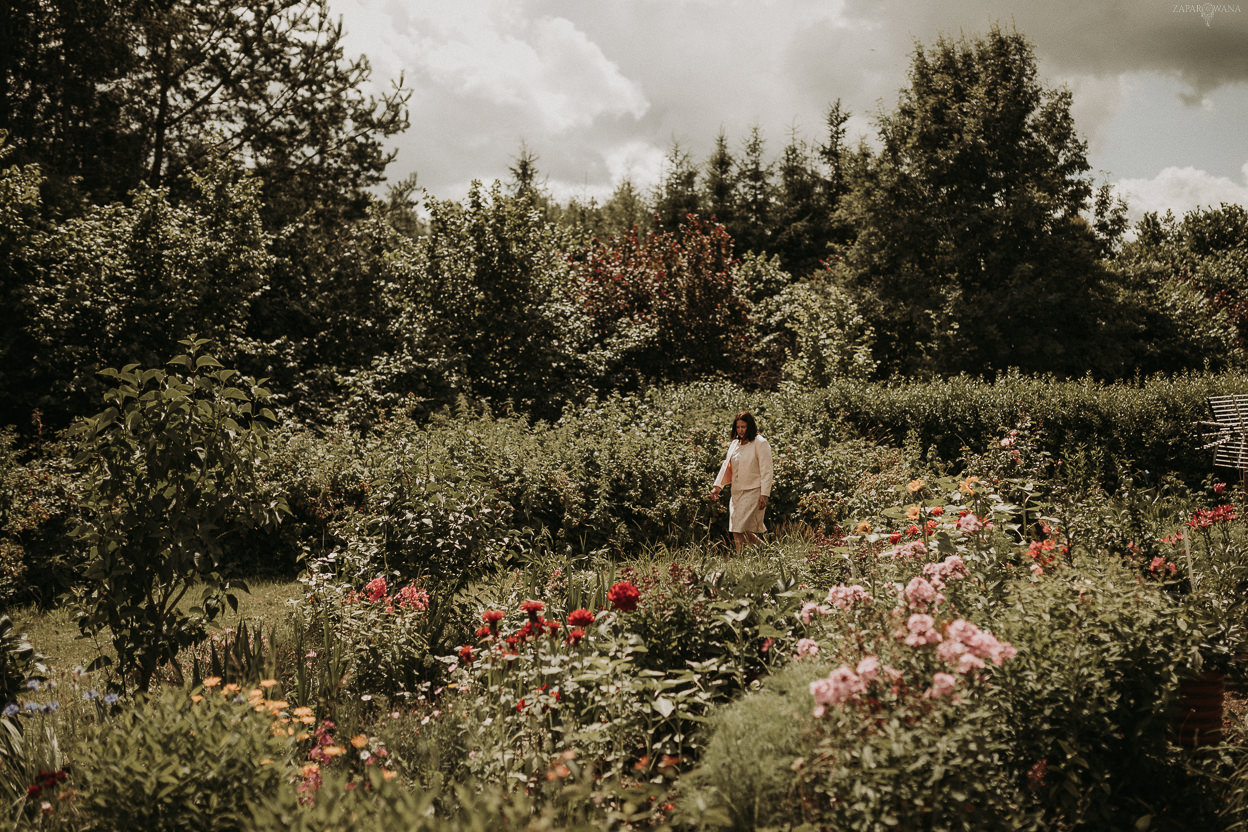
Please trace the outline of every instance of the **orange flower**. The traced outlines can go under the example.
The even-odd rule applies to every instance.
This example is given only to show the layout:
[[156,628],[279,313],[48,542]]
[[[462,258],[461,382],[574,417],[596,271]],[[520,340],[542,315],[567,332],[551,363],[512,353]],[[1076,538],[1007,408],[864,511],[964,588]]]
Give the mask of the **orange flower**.
[[266,679],[259,682],[260,686],[267,689],[277,685],[278,684],[277,680],[271,679]]
[[351,737],[350,744],[357,749],[363,749],[368,743],[368,736],[361,734]]
[[203,680],[202,685],[205,688],[210,688],[218,686],[222,681],[220,677],[212,676]]
[[857,533],[864,534],[871,532],[871,526],[869,522],[865,521],[861,521],[855,526],[855,530]]
[[973,494],[975,491],[975,485],[980,482],[980,477],[973,475],[960,484],[959,489],[962,493],[969,494]]
[[190,697],[193,703],[197,703],[201,702],[204,698],[201,694],[195,694]]
[[914,520],[919,518],[921,510],[918,505],[908,507],[906,514],[908,519]]
[[918,477],[917,479],[913,480],[907,485],[907,489],[912,493],[915,493],[919,491],[925,486],[925,481]]
[[328,757],[332,757],[342,755],[346,753],[346,749],[341,746],[325,746],[322,750],[323,754]]

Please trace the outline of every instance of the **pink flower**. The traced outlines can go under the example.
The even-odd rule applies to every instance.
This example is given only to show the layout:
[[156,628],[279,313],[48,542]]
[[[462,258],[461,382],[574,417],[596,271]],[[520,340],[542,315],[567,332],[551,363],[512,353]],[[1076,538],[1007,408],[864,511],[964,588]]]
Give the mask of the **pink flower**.
[[938,605],[944,601],[944,596],[927,579],[920,577],[914,577],[905,588],[904,593],[908,605],[913,608],[923,608],[929,605]]
[[923,568],[924,574],[930,579],[932,586],[939,590],[944,588],[946,581],[957,578],[969,576],[969,571],[959,555],[951,555],[941,562],[926,564]]
[[935,622],[932,616],[920,613],[914,613],[908,619],[906,623],[908,634],[904,634],[904,643],[910,646],[917,647],[940,642],[942,637],[934,628]]
[[1226,487],[1226,483],[1221,482],[1213,484],[1213,491],[1216,495],[1220,495],[1224,493]]
[[940,698],[948,696],[952,694],[956,685],[956,678],[949,673],[938,672],[933,675],[933,681],[932,685],[924,695],[926,698]]
[[808,638],[802,638],[797,641],[794,659],[800,659],[810,656],[814,656],[818,654],[820,649],[818,644],[815,640]]
[[813,616],[817,614],[821,616],[830,614],[830,610],[828,607],[812,602],[803,603],[799,616],[804,625],[809,625]]
[[872,598],[865,588],[859,585],[844,586],[840,585],[830,589],[827,596],[826,601],[841,610],[850,610],[856,602],[861,601],[865,603],[871,602]]
[[418,587],[412,582],[398,591],[398,607],[404,608],[419,612],[427,609],[430,599],[427,590]]
[[879,658],[875,656],[867,656],[860,661],[856,668],[856,672],[861,679],[866,683],[872,682],[878,675],[880,668]]
[[989,631],[981,630],[971,623],[963,619],[957,619],[946,627],[945,635],[946,639],[937,650],[938,654],[945,661],[956,666],[958,672],[965,673],[985,668],[987,660],[998,666],[1017,655],[1017,650],[1010,643],[998,641]]
[[980,521],[973,513],[967,513],[960,518],[957,523],[957,527],[959,530],[969,534],[977,531],[983,526]]
[[810,683],[810,690],[817,704],[813,713],[816,719],[822,717],[826,711],[827,706],[847,702],[865,689],[864,682],[847,666],[843,665],[832,671],[827,677]]
[[[884,558],[900,560],[917,560],[923,558],[927,553],[927,548],[922,540],[916,540],[896,547],[880,556]],[[915,529],[914,534],[918,533],[918,527],[911,527]]]
[[385,598],[387,594],[387,584],[384,576],[379,576],[365,585],[365,592],[367,597],[370,602],[376,602]]

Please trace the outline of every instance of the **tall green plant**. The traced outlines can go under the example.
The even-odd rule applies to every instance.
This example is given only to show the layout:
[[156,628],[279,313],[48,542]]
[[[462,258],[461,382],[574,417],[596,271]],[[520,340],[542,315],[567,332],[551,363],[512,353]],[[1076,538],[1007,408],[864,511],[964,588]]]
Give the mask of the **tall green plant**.
[[[117,383],[106,395],[108,408],[72,428],[80,446],[76,460],[87,481],[82,520],[74,532],[88,553],[83,586],[77,593],[79,627],[89,637],[110,631],[122,686],[131,680],[145,690],[159,667],[172,661],[182,649],[203,640],[206,626],[226,604],[238,607],[233,591],[246,586],[225,576],[221,560],[241,529],[277,523],[286,508],[282,497],[267,495],[258,481],[257,467],[267,454],[266,424],[276,419],[265,405],[268,390],[226,368],[203,350],[207,341],[193,338],[181,342],[187,351],[168,362],[172,370],[140,369],[135,364],[103,373]],[[179,605],[196,582],[204,585],[201,605],[184,611]],[[112,658],[101,654],[92,667],[110,664]]]

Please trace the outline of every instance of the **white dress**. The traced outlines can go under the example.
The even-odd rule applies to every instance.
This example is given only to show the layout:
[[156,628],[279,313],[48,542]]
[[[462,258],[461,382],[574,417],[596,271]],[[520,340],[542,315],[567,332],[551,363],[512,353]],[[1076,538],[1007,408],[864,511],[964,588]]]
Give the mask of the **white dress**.
[[729,507],[729,531],[735,533],[761,533],[766,531],[764,520],[765,510],[759,507],[759,496],[770,496],[773,480],[773,469],[772,456],[769,444],[763,436],[757,435],[753,441],[745,442],[735,439],[731,442],[714,484],[721,488],[726,484],[731,484],[731,497]]

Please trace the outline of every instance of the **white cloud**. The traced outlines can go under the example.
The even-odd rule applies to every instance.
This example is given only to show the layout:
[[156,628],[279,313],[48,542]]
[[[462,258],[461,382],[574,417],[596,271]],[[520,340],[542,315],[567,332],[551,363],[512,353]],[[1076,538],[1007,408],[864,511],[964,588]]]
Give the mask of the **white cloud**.
[[1243,180],[1237,183],[1227,177],[1215,176],[1194,167],[1167,167],[1151,179],[1123,179],[1116,182],[1117,191],[1126,199],[1132,220],[1138,220],[1144,213],[1152,211],[1160,213],[1170,210],[1179,216],[1188,211],[1206,207],[1216,207],[1223,203],[1235,203],[1248,205],[1248,162],[1241,169]]

